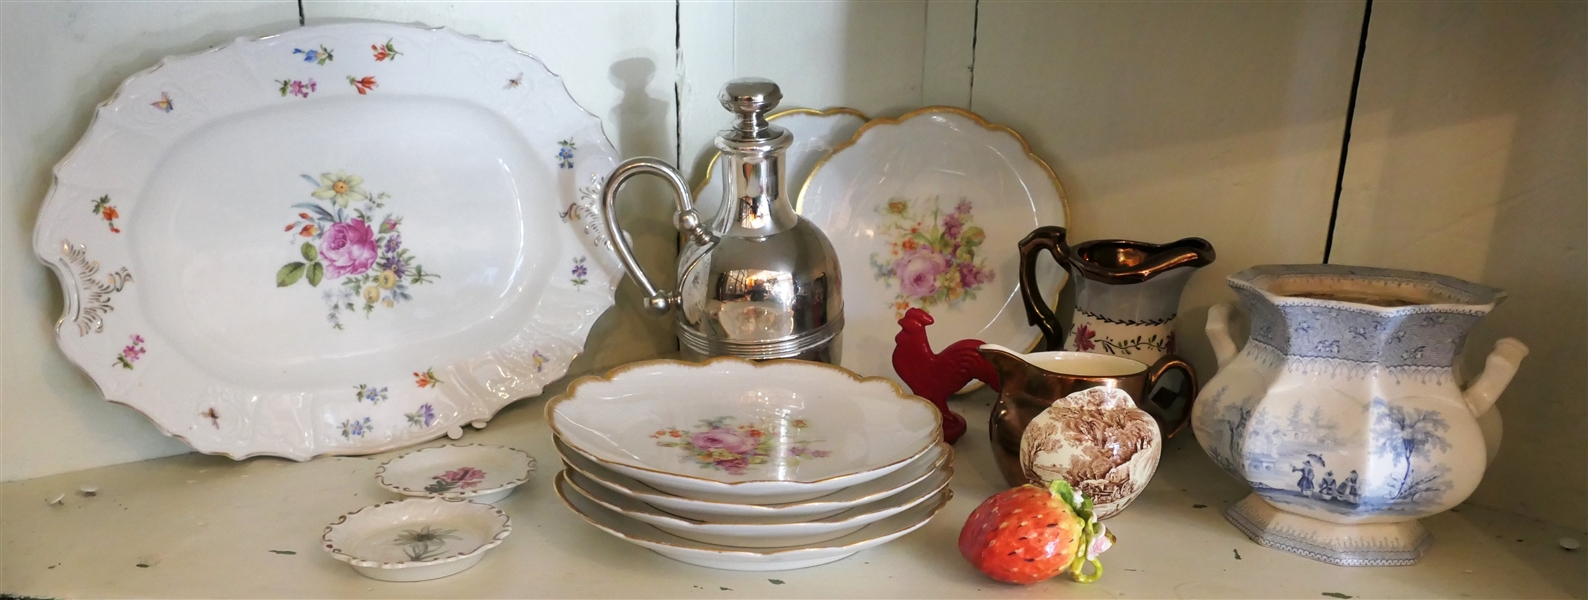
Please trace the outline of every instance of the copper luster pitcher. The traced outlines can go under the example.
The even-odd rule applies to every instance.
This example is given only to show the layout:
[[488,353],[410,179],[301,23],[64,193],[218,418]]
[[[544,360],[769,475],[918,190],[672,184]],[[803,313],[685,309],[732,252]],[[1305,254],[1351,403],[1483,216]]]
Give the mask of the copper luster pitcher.
[[[1202,238],[1187,238],[1164,244],[1124,240],[1093,240],[1070,246],[1063,227],[1046,226],[1035,229],[1020,242],[1021,292],[1030,323],[1042,329],[1048,348],[1119,356],[1151,365],[1166,357],[1176,359],[1175,323],[1183,289],[1193,274],[1216,259],[1212,245]],[[1186,364],[1183,379],[1172,377],[1160,391],[1150,388],[1132,396],[1138,406],[1156,418],[1166,439],[1183,429],[1198,390],[1194,371]],[[1035,278],[1035,264],[1043,250],[1049,253],[1070,273],[1075,289],[1075,308],[1067,328],[1041,296]]]
[[979,349],[980,354],[989,361],[999,377],[1000,394],[991,411],[989,429],[995,461],[1008,483],[1015,487],[1029,482],[1020,462],[1021,439],[1032,420],[1056,402],[1075,392],[1096,387],[1112,387],[1126,392],[1137,405],[1157,421],[1164,438],[1185,425],[1188,415],[1180,416],[1178,422],[1166,421],[1160,408],[1143,398],[1166,373],[1178,372],[1188,379],[1192,376],[1190,366],[1180,359],[1170,356],[1160,358],[1152,367],[1131,359],[1101,354],[1059,351],[1022,354],[996,344],[984,344]]
[[[1034,230],[1020,242],[1021,292],[1029,322],[1041,329],[1050,349],[1111,354],[1151,364],[1163,356],[1175,353],[1174,325],[1184,287],[1196,270],[1215,261],[1213,245],[1201,238],[1187,238],[1164,244],[1124,240],[1093,240],[1070,246],[1063,227],[1045,226]],[[1041,251],[1047,251],[1071,274],[1075,289],[1075,310],[1067,329],[1059,323],[1057,316],[1041,296],[1035,277],[1035,263]]]

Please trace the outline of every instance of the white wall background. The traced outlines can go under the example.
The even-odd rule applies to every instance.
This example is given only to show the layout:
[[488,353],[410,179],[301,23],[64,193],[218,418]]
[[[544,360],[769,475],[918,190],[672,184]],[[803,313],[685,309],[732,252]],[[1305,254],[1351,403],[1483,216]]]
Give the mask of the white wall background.
[[[1213,367],[1201,329],[1207,305],[1231,299],[1222,277],[1252,264],[1324,260],[1365,2],[1185,3],[900,1],[896,2],[304,2],[307,24],[353,18],[444,25],[482,37],[508,40],[563,75],[574,98],[602,119],[621,153],[678,159],[698,179],[712,134],[728,120],[714,98],[722,81],[747,74],[774,78],[785,88],[785,107],[849,106],[882,117],[932,103],[962,106],[1022,132],[1065,183],[1076,239],[1115,237],[1161,242],[1195,234],[1214,242],[1220,259],[1193,280],[1183,302],[1181,332],[1189,357],[1205,371]],[[1584,3],[1577,2],[1489,3],[1393,3],[1375,2],[1331,261],[1439,271],[1504,287],[1513,294],[1472,340],[1473,365],[1496,335],[1521,336],[1535,351],[1500,406],[1507,419],[1507,443],[1475,501],[1588,530],[1588,464],[1588,322],[1588,185],[1585,181]],[[110,404],[55,349],[51,331],[60,309],[58,285],[27,249],[33,221],[49,181],[49,169],[83,133],[92,109],[125,77],[167,56],[298,26],[295,2],[0,2],[0,374],[0,478],[9,480],[184,452],[131,411]],[[673,347],[668,322],[641,314],[632,285],[625,284],[574,373],[665,353]],[[669,272],[672,239],[666,207],[654,186],[625,195],[626,220],[656,272]]]
[[1332,255],[1332,261],[1440,272],[1506,289],[1511,294],[1469,337],[1465,368],[1475,374],[1498,337],[1513,336],[1530,345],[1532,352],[1498,405],[1506,425],[1502,448],[1472,500],[1588,531],[1588,348],[1588,158],[1584,151],[1588,128],[1588,54],[1588,4],[1580,2],[1539,3],[1375,3]]

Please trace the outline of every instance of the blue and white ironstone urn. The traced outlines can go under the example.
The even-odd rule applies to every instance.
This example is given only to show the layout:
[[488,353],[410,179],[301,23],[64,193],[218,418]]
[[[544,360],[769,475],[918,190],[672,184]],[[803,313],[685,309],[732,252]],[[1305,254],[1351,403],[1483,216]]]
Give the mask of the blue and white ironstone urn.
[[1273,265],[1253,267],[1228,277],[1250,320],[1250,338],[1239,354],[1227,331],[1228,303],[1210,309],[1207,331],[1221,367],[1193,404],[1192,425],[1197,440],[1218,465],[1253,488],[1254,493],[1226,510],[1226,517],[1257,543],[1340,566],[1413,565],[1433,541],[1417,519],[1447,510],[1465,500],[1478,485],[1487,466],[1485,440],[1478,423],[1510,381],[1528,349],[1510,337],[1497,341],[1483,372],[1463,390],[1457,368],[1468,333],[1505,295],[1500,290],[1450,277],[1410,271],[1331,265]]

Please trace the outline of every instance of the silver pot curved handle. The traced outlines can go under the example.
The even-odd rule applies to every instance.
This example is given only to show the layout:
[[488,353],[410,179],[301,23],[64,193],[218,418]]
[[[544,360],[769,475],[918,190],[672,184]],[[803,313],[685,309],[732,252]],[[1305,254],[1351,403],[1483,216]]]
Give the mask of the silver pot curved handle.
[[653,285],[638,262],[619,226],[615,204],[619,190],[626,181],[635,176],[645,174],[657,176],[667,181],[674,193],[678,211],[673,222],[677,230],[688,236],[701,246],[710,246],[717,240],[702,225],[683,177],[674,167],[659,159],[648,157],[638,157],[619,164],[609,176],[603,192],[602,204],[604,220],[619,258],[625,269],[642,289],[647,310],[656,314],[662,314],[679,305],[681,297],[677,290],[662,291]]

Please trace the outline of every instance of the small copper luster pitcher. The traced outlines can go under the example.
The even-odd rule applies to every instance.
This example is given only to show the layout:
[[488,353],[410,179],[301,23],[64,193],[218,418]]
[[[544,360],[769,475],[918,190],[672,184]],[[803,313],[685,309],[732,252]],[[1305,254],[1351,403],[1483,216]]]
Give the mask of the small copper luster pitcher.
[[[1048,349],[1115,355],[1151,365],[1166,357],[1176,358],[1175,324],[1184,287],[1199,268],[1212,263],[1216,256],[1212,245],[1202,238],[1187,238],[1163,244],[1124,240],[1093,240],[1070,246],[1063,227],[1046,226],[1034,230],[1019,242],[1021,291],[1029,322],[1042,330]],[[1148,397],[1133,393],[1137,406],[1155,416],[1166,439],[1182,429],[1198,391],[1194,371],[1187,365],[1183,381],[1168,380],[1162,390],[1147,389]],[[1044,250],[1072,275],[1076,307],[1066,328],[1041,296],[1035,278],[1035,264]]]
[[1008,483],[1013,486],[1028,484],[1019,457],[1022,436],[1030,422],[1055,402],[1072,393],[1095,387],[1113,387],[1125,392],[1158,423],[1165,438],[1186,425],[1189,415],[1183,412],[1173,421],[1166,421],[1162,408],[1144,398],[1164,374],[1177,370],[1190,382],[1193,377],[1190,365],[1175,356],[1165,356],[1150,366],[1128,358],[1099,354],[1059,351],[1022,354],[996,344],[984,344],[978,350],[990,363],[1000,378],[1000,394],[991,411],[989,430],[995,460]]
[[[1020,242],[1020,290],[1030,324],[1040,328],[1050,349],[1112,354],[1151,364],[1163,356],[1175,354],[1174,325],[1184,287],[1196,270],[1215,261],[1213,245],[1201,238],[1187,238],[1164,244],[1122,240],[1093,240],[1070,246],[1063,227],[1045,226],[1035,229]],[[1067,328],[1059,323],[1057,316],[1041,296],[1035,273],[1036,259],[1045,250],[1071,274],[1075,292],[1075,309]]]

